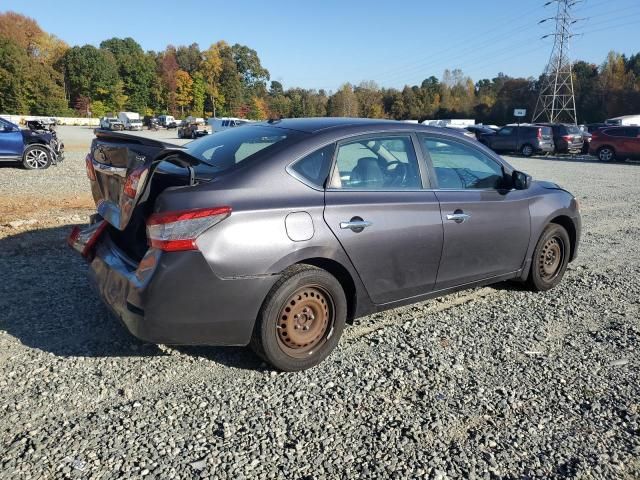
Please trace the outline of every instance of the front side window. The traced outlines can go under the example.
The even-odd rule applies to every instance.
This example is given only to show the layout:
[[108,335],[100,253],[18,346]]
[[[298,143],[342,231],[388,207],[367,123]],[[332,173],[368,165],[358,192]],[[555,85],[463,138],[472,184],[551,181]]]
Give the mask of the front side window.
[[357,140],[341,144],[338,148],[335,165],[331,181],[331,187],[335,188],[365,190],[396,190],[417,189],[421,188],[420,175],[416,156],[411,138],[407,136],[380,136]]
[[447,139],[423,137],[423,143],[433,165],[439,189],[498,189],[503,187],[504,177],[502,166],[497,162],[480,151],[456,141]]
[[510,136],[513,131],[513,128],[509,127],[505,127],[505,128],[500,129],[498,133],[500,135],[508,136],[509,134]]

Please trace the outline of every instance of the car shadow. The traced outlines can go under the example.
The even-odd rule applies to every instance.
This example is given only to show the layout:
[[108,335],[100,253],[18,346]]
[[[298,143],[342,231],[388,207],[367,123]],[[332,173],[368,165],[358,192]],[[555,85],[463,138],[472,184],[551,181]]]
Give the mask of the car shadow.
[[[0,276],[3,280],[0,284],[0,329],[16,339],[25,346],[63,357],[136,357],[168,355],[168,349],[141,341],[130,334],[121,322],[110,313],[90,287],[87,277],[88,266],[84,260],[67,246],[66,238],[72,226],[66,225],[59,227],[38,229],[9,235],[0,239]],[[263,364],[249,349],[237,347],[174,347],[180,352],[237,368],[260,369]]]

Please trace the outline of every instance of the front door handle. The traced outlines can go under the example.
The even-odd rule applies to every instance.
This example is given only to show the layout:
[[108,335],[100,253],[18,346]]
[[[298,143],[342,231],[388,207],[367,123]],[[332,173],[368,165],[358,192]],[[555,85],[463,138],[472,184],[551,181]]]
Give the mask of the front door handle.
[[463,223],[471,217],[471,214],[464,213],[462,210],[456,209],[453,214],[447,214],[447,216],[446,217],[448,221],[453,221],[457,223]]
[[341,221],[339,225],[341,229],[349,229],[356,233],[362,232],[365,228],[373,225],[372,221],[366,221],[359,217],[353,217],[348,221],[342,222]]

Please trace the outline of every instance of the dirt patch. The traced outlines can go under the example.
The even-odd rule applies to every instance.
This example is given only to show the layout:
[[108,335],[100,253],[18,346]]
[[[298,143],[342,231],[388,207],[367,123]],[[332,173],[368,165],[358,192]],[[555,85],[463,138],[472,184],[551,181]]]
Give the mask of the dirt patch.
[[86,193],[70,196],[60,197],[46,196],[20,195],[7,198],[0,198],[0,225],[4,225],[12,222],[23,220],[29,223],[35,220],[39,223],[56,223],[57,216],[66,215],[83,214],[86,210],[95,210],[95,205],[91,194]]

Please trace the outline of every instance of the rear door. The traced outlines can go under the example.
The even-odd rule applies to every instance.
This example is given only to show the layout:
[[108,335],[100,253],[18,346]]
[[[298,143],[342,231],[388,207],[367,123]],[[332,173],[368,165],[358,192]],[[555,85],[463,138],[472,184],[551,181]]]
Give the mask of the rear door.
[[428,134],[419,136],[436,184],[436,195],[440,202],[444,233],[443,251],[435,289],[443,289],[518,271],[523,265],[529,242],[530,230],[529,200],[527,190],[504,190],[504,170],[501,164],[468,142],[462,140]]
[[378,305],[418,295],[430,291],[435,283],[442,247],[442,225],[439,204],[434,192],[423,189],[424,166],[418,164],[414,136],[407,134],[382,133],[349,139],[338,144],[331,176],[325,195],[325,221],[340,242],[359,274],[372,301]]

